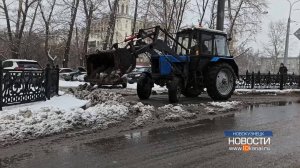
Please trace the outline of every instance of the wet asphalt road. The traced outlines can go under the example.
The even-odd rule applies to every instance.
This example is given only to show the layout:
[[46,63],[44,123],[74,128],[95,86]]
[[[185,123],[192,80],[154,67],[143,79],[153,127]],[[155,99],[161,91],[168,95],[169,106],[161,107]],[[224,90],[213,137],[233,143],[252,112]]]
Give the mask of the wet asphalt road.
[[[281,103],[280,106],[270,106],[250,107],[241,112],[237,113],[233,116],[212,121],[204,121],[195,125],[184,126],[174,129],[163,129],[146,132],[135,132],[118,137],[109,139],[99,139],[77,144],[62,144],[55,147],[51,144],[38,147],[34,146],[31,150],[25,151],[21,149],[12,153],[5,154],[0,152],[0,167],[53,168],[57,168],[64,167],[68,168],[99,167],[135,167],[139,168],[152,167],[228,167],[271,167],[300,167],[300,104]],[[273,137],[271,140],[271,151],[265,151],[245,153],[238,151],[228,151],[227,139],[223,135],[224,130],[269,130],[273,131]]]

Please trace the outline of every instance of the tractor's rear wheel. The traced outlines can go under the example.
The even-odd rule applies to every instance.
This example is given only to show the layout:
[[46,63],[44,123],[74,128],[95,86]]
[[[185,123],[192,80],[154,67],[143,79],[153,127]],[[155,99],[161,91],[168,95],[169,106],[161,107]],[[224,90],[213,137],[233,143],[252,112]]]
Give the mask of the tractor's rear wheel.
[[222,63],[214,66],[209,69],[206,79],[207,92],[210,97],[214,100],[228,100],[234,92],[236,84],[235,81],[236,81],[236,77],[232,67],[226,63]]
[[150,97],[152,90],[152,80],[148,75],[144,74],[144,75],[140,77],[137,83],[137,91],[138,97],[142,100],[150,99],[148,98]]
[[174,78],[173,80],[168,83],[168,90],[169,102],[172,103],[178,103],[181,95],[181,89],[182,91],[180,79],[178,78]]

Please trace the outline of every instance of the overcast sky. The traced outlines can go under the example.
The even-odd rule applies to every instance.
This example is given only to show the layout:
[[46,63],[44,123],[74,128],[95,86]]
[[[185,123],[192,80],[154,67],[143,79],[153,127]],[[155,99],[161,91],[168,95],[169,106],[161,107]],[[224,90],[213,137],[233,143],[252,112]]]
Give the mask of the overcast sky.
[[[286,24],[287,22],[289,11],[289,4],[288,0],[268,0],[269,6],[267,10],[268,14],[265,14],[262,20],[262,28],[260,32],[256,35],[256,41],[249,45],[255,49],[263,50],[262,46],[268,39],[267,35],[268,31],[268,26],[271,21],[274,21],[283,20]],[[300,28],[300,2],[299,2],[293,7],[292,17],[291,17],[293,21],[297,21],[291,23],[290,47],[289,52],[289,57],[295,57],[299,56],[300,50],[300,40],[299,40],[293,35],[296,30]],[[188,19],[184,20],[184,24],[193,25],[191,24],[197,25],[198,15],[190,14],[189,13]],[[0,24],[2,28],[4,24],[4,20],[0,20]],[[289,0],[293,2],[297,0]]]
[[[265,42],[267,38],[268,29],[268,25],[271,21],[275,21],[282,20],[286,23],[288,18],[289,12],[289,2],[286,0],[269,0],[269,9],[267,9],[268,13],[264,17],[262,21],[262,29],[258,35],[257,36],[257,40],[256,44],[252,44],[254,48],[262,48],[258,46],[262,46],[263,42]],[[299,55],[300,49],[300,40],[299,40],[294,36],[294,32],[298,29],[300,28],[300,2],[298,2],[298,3],[294,5],[291,18],[293,21],[297,21],[291,23],[290,47],[289,52],[289,57],[296,57]],[[292,3],[296,0],[291,0]]]

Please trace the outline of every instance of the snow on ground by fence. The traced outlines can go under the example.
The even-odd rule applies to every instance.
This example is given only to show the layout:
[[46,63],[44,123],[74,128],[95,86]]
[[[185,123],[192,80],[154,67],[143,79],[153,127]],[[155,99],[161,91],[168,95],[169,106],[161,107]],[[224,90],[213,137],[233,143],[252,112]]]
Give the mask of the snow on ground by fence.
[[242,93],[289,93],[296,92],[300,92],[300,89],[286,89],[282,90],[276,89],[236,89],[235,92]]
[[73,129],[87,126],[88,127],[106,128],[109,124],[118,122],[123,120],[129,111],[128,107],[114,101],[108,101],[104,103],[97,104],[97,105],[86,110],[79,108],[90,102],[87,100],[80,100],[70,95],[64,95],[59,97],[55,97],[48,101],[8,107],[4,108],[0,115],[0,141],[14,141],[33,138],[40,137]]

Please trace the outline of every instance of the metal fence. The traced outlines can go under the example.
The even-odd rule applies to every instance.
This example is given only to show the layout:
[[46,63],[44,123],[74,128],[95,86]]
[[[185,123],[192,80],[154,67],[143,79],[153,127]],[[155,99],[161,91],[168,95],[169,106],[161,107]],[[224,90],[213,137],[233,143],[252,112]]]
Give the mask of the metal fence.
[[54,95],[58,95],[59,86],[59,71],[58,66],[50,68],[49,64],[44,70],[11,70],[3,69],[1,60],[0,62],[0,86],[3,86],[0,90],[0,109],[1,111],[3,106],[7,106],[26,103],[50,99],[50,97]]
[[266,74],[261,74],[260,72],[254,73],[255,72],[250,73],[247,71],[245,75],[240,75],[238,79],[236,84],[236,88],[241,89],[281,89],[279,90],[288,89],[293,89],[300,88],[300,78],[298,75],[290,74],[271,74],[270,72]]

